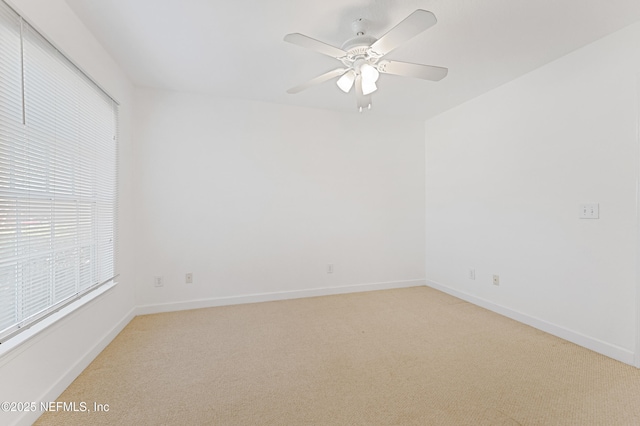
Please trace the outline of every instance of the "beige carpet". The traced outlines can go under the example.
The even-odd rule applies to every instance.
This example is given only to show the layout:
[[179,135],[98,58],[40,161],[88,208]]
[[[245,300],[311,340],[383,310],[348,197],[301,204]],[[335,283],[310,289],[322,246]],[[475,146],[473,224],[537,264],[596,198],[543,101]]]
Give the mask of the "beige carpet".
[[110,405],[107,413],[47,413],[40,418],[38,425],[516,425],[640,425],[640,370],[636,369],[429,288],[412,288],[205,309],[136,317],[58,399],[63,402],[85,402],[90,410],[94,403]]

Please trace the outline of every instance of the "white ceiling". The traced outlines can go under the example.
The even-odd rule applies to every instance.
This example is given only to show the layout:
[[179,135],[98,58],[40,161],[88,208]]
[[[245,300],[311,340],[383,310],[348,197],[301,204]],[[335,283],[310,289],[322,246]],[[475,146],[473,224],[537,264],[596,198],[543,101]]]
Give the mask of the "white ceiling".
[[438,17],[437,24],[389,54],[386,58],[450,68],[448,76],[440,82],[434,82],[381,74],[373,101],[373,110],[367,113],[401,115],[417,118],[427,118],[475,97],[640,19],[640,0],[332,0],[310,1],[276,0],[66,0],[69,4],[137,85],[342,111],[356,111],[355,94],[346,95],[331,81],[294,95],[287,94],[285,90],[341,65],[336,60],[282,41],[286,33],[299,32],[338,47],[352,36],[350,23],[360,17],[372,21],[370,34],[379,37],[416,9],[427,9]]

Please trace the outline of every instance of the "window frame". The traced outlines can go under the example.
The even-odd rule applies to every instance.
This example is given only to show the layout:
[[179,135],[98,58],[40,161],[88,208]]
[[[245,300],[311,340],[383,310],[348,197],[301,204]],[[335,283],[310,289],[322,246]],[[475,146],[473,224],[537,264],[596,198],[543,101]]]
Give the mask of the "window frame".
[[[61,58],[60,66],[68,67],[79,74],[79,79],[84,79],[99,97],[108,98],[112,105],[113,123],[113,167],[109,169],[114,176],[110,176],[113,195],[111,206],[112,214],[108,223],[112,230],[112,238],[109,246],[108,253],[111,259],[111,267],[108,278],[91,283],[80,290],[76,289],[73,294],[53,303],[49,303],[44,310],[25,319],[20,320],[1,330],[0,341],[0,356],[39,333],[62,318],[75,311],[109,290],[117,284],[118,270],[118,238],[119,168],[119,104],[114,98],[36,27],[18,11],[4,0],[0,0],[0,8],[7,10],[9,14],[16,16],[20,23],[21,78],[23,128],[26,133],[28,125],[25,98],[24,26],[28,27],[31,32],[44,41],[49,49]],[[16,283],[16,289],[25,287],[23,283],[19,288]],[[94,244],[98,244],[98,240],[93,240]],[[53,298],[50,290],[49,299]],[[92,219],[92,226],[96,226]]]

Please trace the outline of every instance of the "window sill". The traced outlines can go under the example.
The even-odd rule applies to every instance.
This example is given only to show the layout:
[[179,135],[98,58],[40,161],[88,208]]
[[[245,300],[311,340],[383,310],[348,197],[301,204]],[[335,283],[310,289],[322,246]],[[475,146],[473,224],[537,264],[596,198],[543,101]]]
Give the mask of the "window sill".
[[116,286],[117,282],[113,281],[103,285],[79,299],[66,306],[43,320],[37,323],[1,344],[0,345],[0,366],[7,362],[19,353],[37,341],[36,337],[45,331],[49,331],[56,328],[58,322],[74,312],[80,309]]

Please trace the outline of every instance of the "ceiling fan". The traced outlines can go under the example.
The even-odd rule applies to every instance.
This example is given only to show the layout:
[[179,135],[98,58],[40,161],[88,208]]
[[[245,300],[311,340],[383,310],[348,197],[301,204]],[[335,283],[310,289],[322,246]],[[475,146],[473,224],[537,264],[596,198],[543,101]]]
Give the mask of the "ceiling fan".
[[348,94],[354,85],[357,98],[357,106],[360,112],[365,108],[371,109],[371,94],[377,90],[376,82],[379,77],[379,73],[383,73],[435,81],[439,81],[447,75],[447,68],[396,61],[386,60],[382,58],[403,43],[436,24],[437,20],[434,14],[426,10],[418,9],[378,39],[367,34],[368,21],[362,18],[352,22],[352,28],[355,33],[355,37],[348,40],[339,48],[332,46],[299,33],[288,34],[284,37],[285,41],[316,51],[341,61],[344,66],[330,71],[300,85],[291,88],[286,91],[292,95],[313,86],[338,77],[337,86]]

